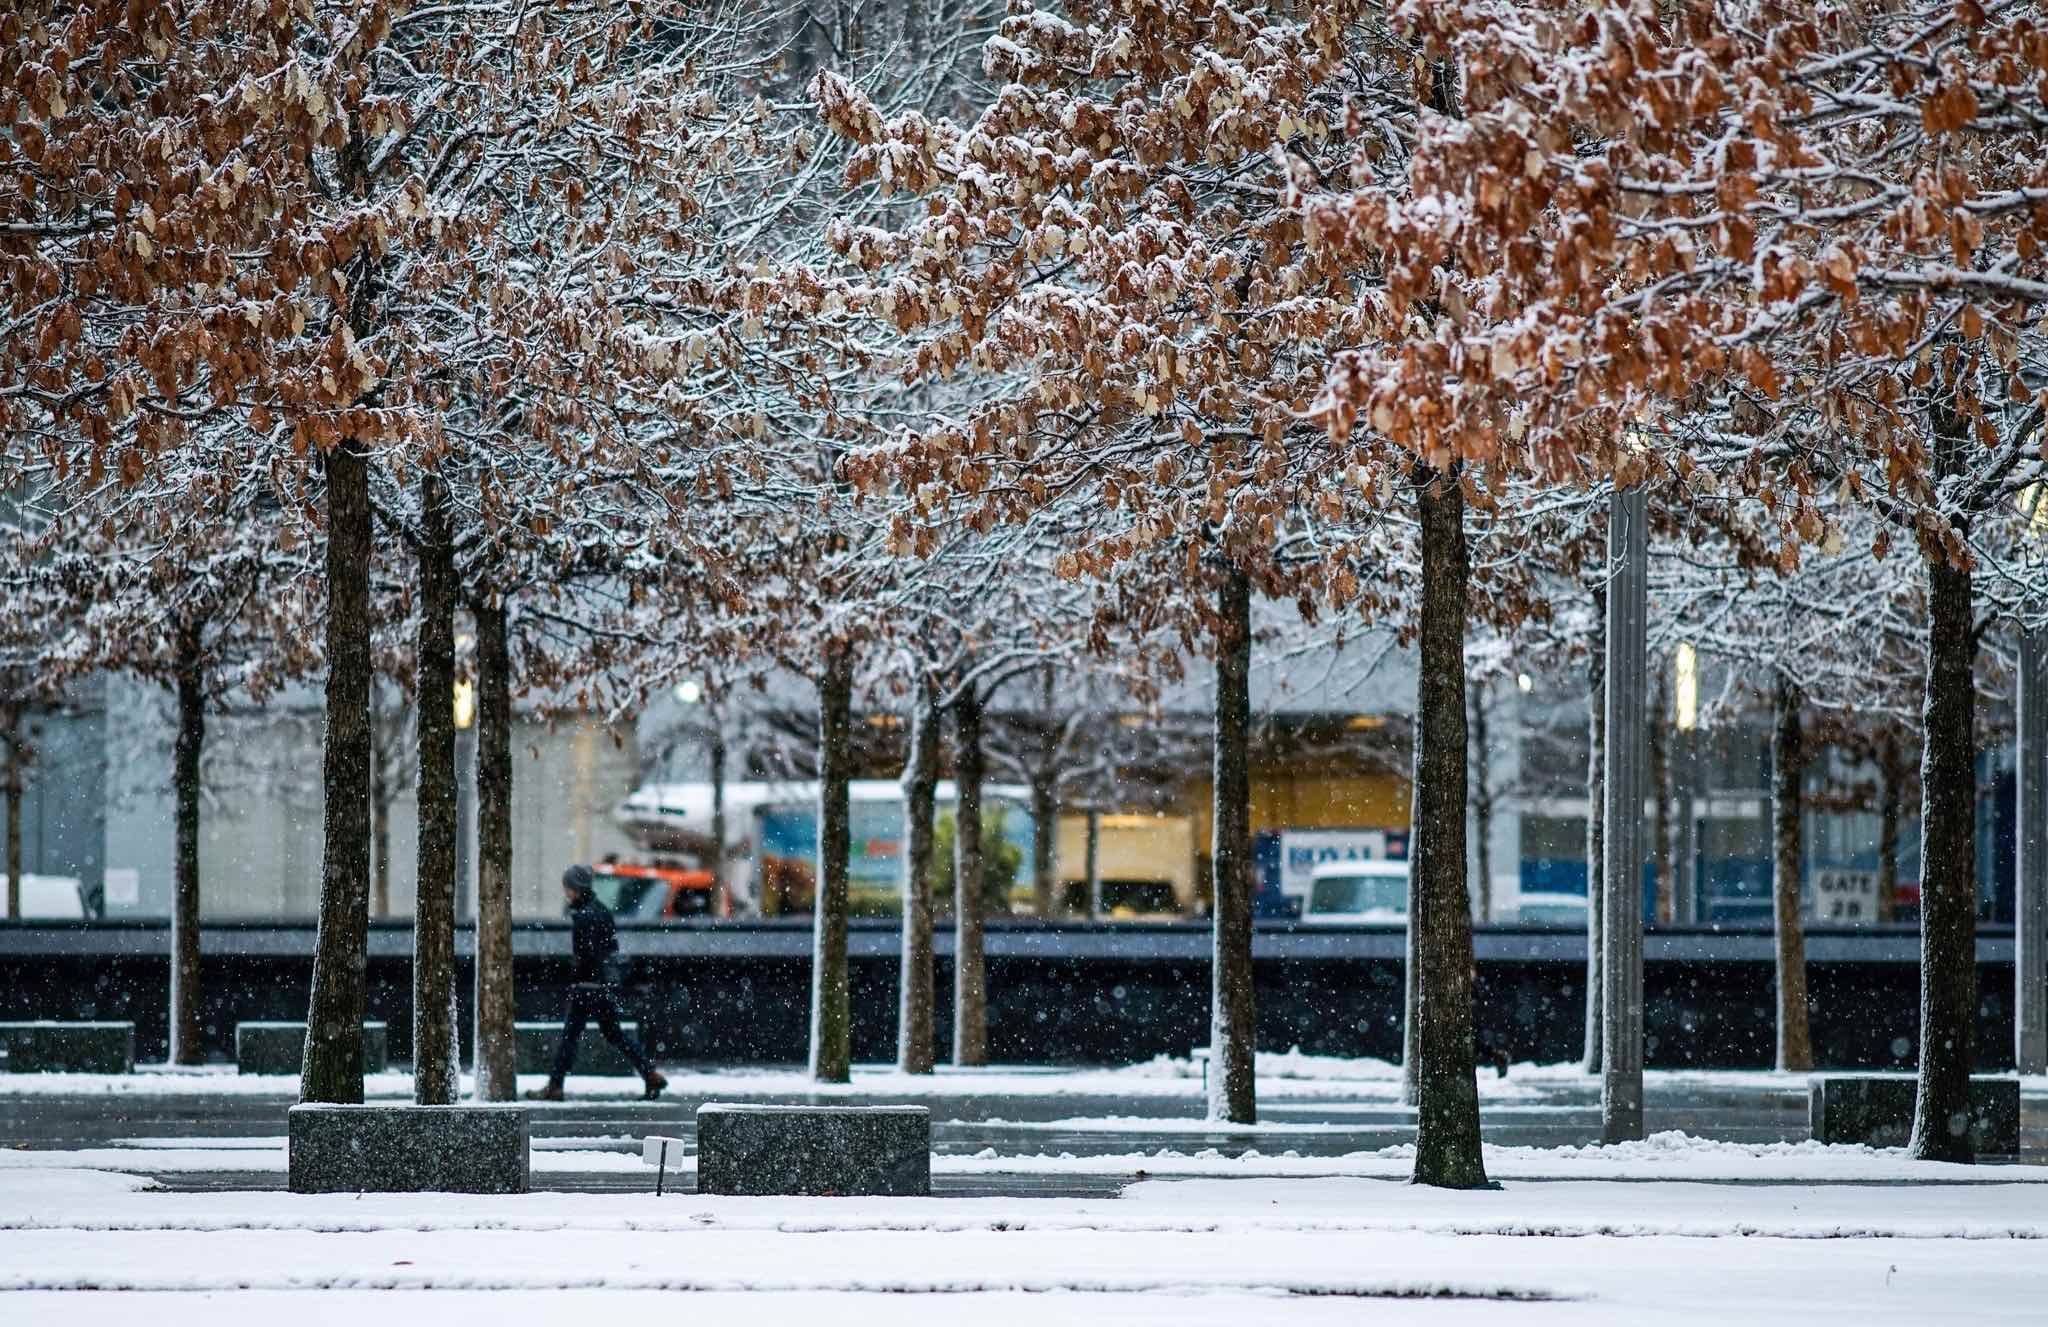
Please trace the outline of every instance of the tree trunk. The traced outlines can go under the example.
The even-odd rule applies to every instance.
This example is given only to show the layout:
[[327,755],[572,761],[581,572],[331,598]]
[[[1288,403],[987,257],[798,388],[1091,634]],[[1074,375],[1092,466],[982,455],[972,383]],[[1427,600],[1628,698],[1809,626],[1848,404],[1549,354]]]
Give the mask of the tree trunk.
[[704,866],[712,876],[714,892],[711,911],[721,915],[725,913],[724,901],[727,897],[726,862],[726,771],[728,752],[723,726],[716,726],[712,732],[709,751],[712,795],[711,822],[711,842]]
[[1648,730],[1649,779],[1654,800],[1652,823],[1656,917],[1660,923],[1669,924],[1675,920],[1677,884],[1673,846],[1670,743],[1671,736],[1668,670],[1660,666],[1654,671]]
[[416,713],[418,826],[413,976],[413,1074],[416,1105],[448,1105],[456,1100],[454,1026],[450,1014],[454,977],[454,922],[457,822],[453,704],[455,677],[453,614],[456,585],[446,488],[439,477],[429,474],[420,481],[423,535],[418,567],[420,616],[416,645],[417,675]]
[[1090,806],[1086,814],[1085,869],[1088,894],[1088,916],[1091,921],[1100,921],[1103,915],[1101,856],[1102,813],[1098,807]]
[[1776,1068],[1782,1072],[1807,1072],[1813,1068],[1807,988],[1806,948],[1802,917],[1803,833],[1802,777],[1806,760],[1798,689],[1782,670],[1774,681],[1772,758],[1774,843],[1774,906],[1776,953]]
[[492,596],[476,609],[477,725],[477,927],[474,994],[476,1098],[486,1101],[510,1101],[516,1098],[515,996],[512,939],[512,836],[511,675],[507,613],[501,601]]
[[22,912],[23,835],[22,831],[23,815],[24,781],[18,767],[11,762],[5,781],[5,849],[7,880],[7,917],[20,920]]
[[1411,850],[1414,905],[1409,919],[1419,963],[1416,1182],[1450,1188],[1485,1186],[1475,1072],[1473,955],[1466,844],[1468,745],[1464,655],[1468,570],[1462,487],[1456,473],[1440,476],[1424,471],[1425,485],[1418,490],[1422,568],[1414,838]]
[[372,818],[372,846],[374,875],[371,914],[377,917],[388,917],[390,913],[390,791],[382,769],[382,760],[374,761],[371,794]]
[[4,863],[6,874],[6,918],[20,920],[23,865],[22,832],[25,758],[21,737],[22,717],[19,705],[9,704],[0,712],[7,748],[7,755],[3,778],[5,809]]
[[1485,685],[1468,687],[1468,704],[1472,775],[1471,804],[1475,842],[1473,848],[1477,878],[1475,882],[1474,913],[1479,921],[1490,921],[1492,909],[1491,833],[1494,809],[1489,765],[1490,758]]
[[370,831],[369,780],[372,751],[370,692],[372,679],[369,587],[373,534],[366,455],[358,441],[348,439],[324,457],[329,525],[325,557],[328,595],[322,886],[300,1095],[307,1102],[360,1103],[362,1091]]
[[898,1069],[907,1074],[930,1074],[935,1067],[935,985],[933,955],[932,863],[941,717],[931,681],[921,677],[913,700],[908,757],[902,777],[906,820],[902,880],[902,918],[899,982]]
[[21,881],[23,866],[22,831],[24,782],[18,769],[10,767],[5,780],[5,849],[7,880],[7,917],[20,920],[22,911],[22,892]]
[[188,634],[180,638],[176,674],[178,728],[174,744],[175,856],[171,946],[170,1029],[170,1062],[195,1066],[206,1060],[201,1027],[200,868],[199,857],[200,771],[205,732],[204,679],[197,640]]
[[1214,711],[1212,885],[1213,892],[1212,1031],[1207,1088],[1208,1119],[1246,1124],[1256,1123],[1256,1029],[1252,958],[1252,860],[1249,771],[1251,613],[1249,578],[1240,567],[1227,566],[1218,595]]
[[1419,932],[1413,921],[1419,911],[1417,879],[1414,870],[1414,846],[1420,837],[1420,805],[1414,793],[1421,780],[1416,760],[1420,753],[1417,733],[1411,736],[1409,855],[1410,867],[1406,903],[1409,922],[1403,929],[1403,985],[1401,1102],[1411,1108],[1419,1105],[1421,1056],[1419,1047],[1420,1025],[1418,1016],[1421,962],[1418,950]]
[[1603,1072],[1602,1033],[1602,949],[1604,942],[1604,822],[1605,784],[1604,761],[1605,733],[1606,593],[1604,587],[1592,590],[1594,631],[1590,646],[1589,671],[1589,735],[1586,849],[1587,881],[1587,945],[1584,1065],[1589,1075]]
[[1888,733],[1882,741],[1878,762],[1880,778],[1880,813],[1878,897],[1877,901],[1878,919],[1887,923],[1894,920],[1898,885],[1898,851],[1901,832],[1904,772],[1896,734]]
[[983,701],[975,686],[969,683],[954,701],[956,804],[954,894],[955,935],[953,1063],[957,1066],[978,1066],[987,1063],[987,988],[984,925],[986,859],[982,842],[981,791],[986,768],[982,729]]
[[[1970,1162],[1975,1153],[1966,1129],[1976,1003],[1975,938],[1975,805],[1973,585],[1969,565],[1953,566],[1939,549],[1927,558],[1929,639],[1923,715],[1921,893],[1921,1020],[1916,1109],[1910,1151],[1916,1159]],[[1965,422],[1938,406],[1934,430],[1937,479],[1957,474]]]
[[832,644],[825,646],[824,671],[819,683],[819,795],[811,1023],[810,1068],[813,1079],[822,1082],[847,1082],[850,1078],[850,1017],[847,954],[850,814],[852,653],[849,646]]

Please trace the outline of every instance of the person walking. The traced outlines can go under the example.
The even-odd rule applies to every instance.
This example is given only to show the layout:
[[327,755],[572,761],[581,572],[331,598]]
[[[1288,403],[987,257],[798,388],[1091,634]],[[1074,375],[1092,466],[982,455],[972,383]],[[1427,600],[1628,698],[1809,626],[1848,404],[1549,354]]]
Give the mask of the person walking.
[[577,1047],[587,1022],[595,1020],[602,1035],[632,1063],[643,1079],[646,1100],[656,1099],[668,1084],[638,1040],[621,1026],[618,987],[620,979],[619,947],[613,915],[597,897],[590,867],[577,863],[566,870],[561,881],[571,922],[574,966],[562,1032],[553,1069],[545,1086],[525,1094],[529,1100],[562,1101],[564,1081],[574,1064]]

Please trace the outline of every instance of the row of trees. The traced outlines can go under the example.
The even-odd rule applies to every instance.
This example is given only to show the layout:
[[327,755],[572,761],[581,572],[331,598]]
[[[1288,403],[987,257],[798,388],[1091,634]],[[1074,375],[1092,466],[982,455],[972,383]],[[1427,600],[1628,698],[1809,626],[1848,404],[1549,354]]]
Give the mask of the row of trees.
[[[1195,4],[1032,15],[1008,22],[988,64],[1012,83],[970,124],[884,116],[827,75],[817,93],[832,126],[858,146],[847,177],[925,194],[926,216],[884,237],[840,234],[841,250],[876,276],[858,294],[911,339],[904,370],[935,382],[973,364],[975,400],[942,421],[865,450],[859,472],[872,489],[938,482],[986,521],[1027,522],[1074,500],[1113,511],[1058,570],[1122,582],[1195,573],[1216,598],[1201,614],[1217,657],[1217,788],[1237,769],[1245,586],[1406,622],[1419,648],[1412,925],[1419,1178],[1478,1183],[1465,874],[1465,648],[1479,603],[1514,629],[1587,559],[1589,490],[1649,486],[1665,526],[1751,580],[1868,548],[1863,566],[1886,564],[1894,540],[1918,545],[1925,589],[1888,574],[1854,608],[1927,624],[1923,649],[1923,1009],[1917,1155],[1959,1156],[1973,1012],[1975,661],[1980,636],[2039,621],[2045,587],[2029,570],[2023,497],[2043,482],[2044,168],[2036,152],[2048,38],[2024,5],[1935,4],[1811,17],[1760,4],[1604,7],[1483,0],[1432,6],[1323,5],[1300,17]],[[1215,1113],[1237,1118],[1250,1106],[1245,943],[1237,797],[1218,791]],[[1471,593],[1469,505],[1485,530],[1543,552],[1490,570],[1484,598]],[[1853,654],[1898,655],[1867,617]],[[1396,518],[1403,575],[1380,572]],[[1371,603],[1366,586],[1391,580],[1409,592]],[[1790,770],[1798,737],[1785,723],[1779,745]]]
[[1140,703],[1198,653],[1214,659],[1214,1117],[1254,1119],[1247,729],[1255,603],[1283,602],[1332,643],[1374,624],[1416,649],[1411,1040],[1420,1181],[1480,1185],[1467,878],[1468,660],[1550,644],[1597,657],[1564,610],[1601,591],[1607,495],[1643,487],[1702,643],[1778,641],[1771,666],[1810,685],[1924,678],[1921,780],[1925,906],[1919,1156],[1958,1157],[1973,1008],[1972,765],[1979,649],[2048,614],[2016,498],[2043,482],[2041,338],[2048,187],[2037,152],[2048,41],[2025,4],[1922,3],[1812,17],[1745,0],[1588,8],[1569,0],[1226,6],[1199,0],[1076,0],[1060,9],[855,3],[781,10],[680,3],[320,4],[257,12],[219,0],[121,13],[45,0],[0,18],[1,425],[22,534],[10,563],[10,659],[160,676],[180,694],[180,969],[196,952],[183,847],[208,698],[325,668],[323,902],[302,1091],[308,1100],[358,1099],[376,674],[402,676],[416,695],[421,820],[415,1002],[418,1098],[453,1098],[453,754],[447,715],[457,614],[474,626],[480,731],[479,1046],[485,1095],[508,1093],[510,703],[620,711],[685,675],[745,688],[755,658],[816,682],[821,769],[812,1072],[847,1077],[846,782],[854,695],[909,712],[903,1065],[930,1065],[930,792],[942,715],[959,741],[957,1059],[982,1056],[977,734],[993,690],[1030,670],[1107,659]]

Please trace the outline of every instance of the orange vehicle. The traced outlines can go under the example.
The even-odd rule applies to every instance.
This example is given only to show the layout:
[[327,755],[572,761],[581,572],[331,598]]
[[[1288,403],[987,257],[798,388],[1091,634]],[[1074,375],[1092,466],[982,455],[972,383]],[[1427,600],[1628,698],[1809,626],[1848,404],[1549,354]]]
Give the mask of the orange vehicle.
[[710,871],[677,865],[630,863],[611,858],[593,866],[594,886],[600,900],[622,921],[668,921],[699,917],[730,917],[730,899]]

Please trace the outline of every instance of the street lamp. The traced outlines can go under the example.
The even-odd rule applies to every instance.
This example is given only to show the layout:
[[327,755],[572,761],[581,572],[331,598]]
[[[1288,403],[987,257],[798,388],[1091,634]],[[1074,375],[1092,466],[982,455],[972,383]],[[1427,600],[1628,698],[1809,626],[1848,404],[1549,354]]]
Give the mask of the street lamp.
[[1698,672],[1696,648],[1689,642],[1682,642],[1677,647],[1675,663],[1676,723],[1680,731],[1689,733],[1695,730],[1697,723],[1698,689]]
[[1680,838],[1674,915],[1683,922],[1699,921],[1698,790],[1697,728],[1698,712],[1698,662],[1696,649],[1691,642],[1681,642],[1675,651],[1674,670],[1675,725],[1678,733],[1677,787],[1674,791],[1680,804]]
[[[476,735],[474,731],[477,710],[475,684],[470,678],[458,676],[453,685],[451,698],[453,724],[456,730],[456,811],[457,819],[456,889],[458,897],[458,915],[476,916],[476,849],[477,815],[475,780],[476,776]],[[459,657],[473,657],[475,637],[465,631],[457,635],[455,642]]]

